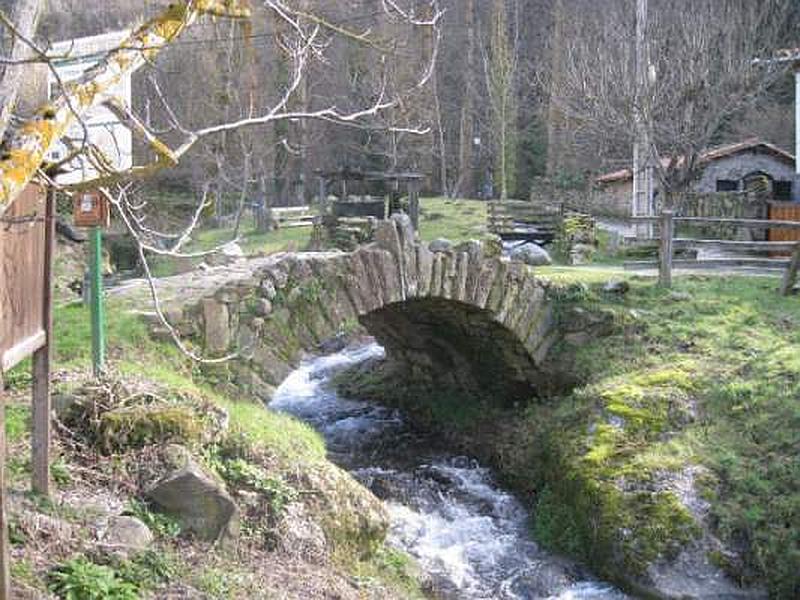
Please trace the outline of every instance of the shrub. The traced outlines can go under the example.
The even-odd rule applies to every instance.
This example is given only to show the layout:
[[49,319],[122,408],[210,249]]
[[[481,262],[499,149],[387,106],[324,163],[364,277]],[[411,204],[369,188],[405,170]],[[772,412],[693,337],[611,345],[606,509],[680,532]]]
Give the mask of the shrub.
[[136,555],[133,559],[120,561],[115,567],[119,578],[125,581],[144,588],[153,588],[162,583],[170,581],[177,576],[179,570],[174,556],[151,550]]
[[66,600],[139,600],[139,588],[134,584],[120,579],[112,568],[94,563],[81,556],[79,556],[55,568],[50,574],[48,587],[49,591]]
[[168,515],[151,511],[147,504],[139,500],[132,500],[129,504],[125,512],[126,515],[135,517],[144,523],[156,536],[170,538],[174,538],[181,534],[181,527],[178,521]]
[[287,505],[296,499],[297,493],[293,488],[281,479],[277,477],[270,476],[264,468],[243,458],[227,456],[216,446],[207,455],[206,460],[228,484],[241,488],[246,488],[257,492],[263,495],[269,504],[270,512],[274,515],[279,515]]

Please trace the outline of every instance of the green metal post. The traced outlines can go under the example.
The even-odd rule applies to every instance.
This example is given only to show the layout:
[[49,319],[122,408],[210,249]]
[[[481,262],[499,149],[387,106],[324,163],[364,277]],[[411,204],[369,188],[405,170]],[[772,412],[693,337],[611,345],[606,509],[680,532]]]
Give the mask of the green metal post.
[[93,227],[91,231],[91,250],[90,269],[91,291],[90,307],[91,311],[93,370],[95,377],[99,377],[103,371],[105,366],[105,314],[103,300],[102,262],[102,231],[100,227]]

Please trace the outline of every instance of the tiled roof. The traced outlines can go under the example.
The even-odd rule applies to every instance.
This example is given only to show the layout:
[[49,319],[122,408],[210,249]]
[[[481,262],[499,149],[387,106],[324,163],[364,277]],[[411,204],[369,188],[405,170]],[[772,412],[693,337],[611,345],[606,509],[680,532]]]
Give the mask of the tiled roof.
[[[753,138],[744,141],[711,149],[700,155],[700,163],[708,162],[737,154],[741,152],[748,151],[758,148],[764,152],[772,155],[779,159],[794,165],[795,159],[793,155],[774,145],[763,141],[757,138]],[[629,180],[632,179],[632,170],[628,168],[602,175],[595,180],[599,183],[609,183]],[[670,159],[662,159],[662,163],[664,167],[668,166]],[[681,156],[679,163],[683,160]]]

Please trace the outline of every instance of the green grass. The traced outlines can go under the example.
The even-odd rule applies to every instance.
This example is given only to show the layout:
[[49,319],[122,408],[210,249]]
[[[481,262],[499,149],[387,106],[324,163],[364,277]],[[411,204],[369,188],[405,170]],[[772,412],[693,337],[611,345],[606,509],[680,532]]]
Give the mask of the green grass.
[[487,217],[487,203],[481,201],[444,198],[421,198],[420,203],[420,238],[424,241],[431,241],[438,238],[444,238],[456,242],[465,241],[471,239],[480,239],[486,233]]
[[[252,225],[246,223],[242,230],[238,243],[246,255],[267,255],[287,251],[301,251],[307,249],[311,236],[311,228],[286,228],[264,233],[256,233]],[[167,277],[179,274],[186,271],[190,267],[197,267],[204,259],[200,257],[190,259],[167,256],[151,256],[149,262],[151,273],[156,277]],[[187,252],[200,252],[213,249],[232,240],[232,229],[200,229],[195,233],[193,241],[188,245]]]
[[323,460],[325,456],[325,446],[321,437],[309,426],[288,415],[267,411],[260,403],[239,399],[233,399],[218,392],[197,372],[193,373],[192,364],[186,361],[179,363],[164,363],[136,360],[126,357],[114,366],[119,372],[129,377],[144,377],[168,388],[210,399],[228,412],[232,429],[240,433],[254,446],[268,449],[288,465]]
[[[265,233],[256,233],[251,223],[246,222],[242,229],[239,243],[246,254],[270,254],[285,251],[296,250],[302,250],[306,248],[311,238],[311,227],[293,228],[285,228]],[[198,231],[192,245],[192,250],[207,250],[231,240],[232,229],[206,229]]]
[[420,600],[430,597],[421,590],[418,567],[410,556],[403,552],[384,545],[377,553],[375,558],[370,561],[357,563],[354,570],[354,577],[361,588],[369,589],[373,582],[384,583],[390,582],[392,589],[402,592],[402,597],[408,600]]
[[103,599],[114,600],[135,600],[139,598],[139,587],[133,583],[122,580],[111,567],[94,563],[84,557],[80,556],[72,559],[59,566],[49,574],[49,580],[48,589],[60,598],[68,600],[99,600]]
[[[483,201],[440,198],[421,198],[420,203],[420,236],[423,241],[430,241],[437,238],[446,238],[456,242],[482,237],[486,230],[487,205]],[[308,246],[311,238],[311,228],[286,228],[262,234],[256,233],[252,219],[248,218],[244,220],[239,243],[246,254],[270,254],[284,251],[303,250]],[[231,229],[202,229],[196,233],[190,249],[194,251],[208,250],[231,240],[232,233]],[[177,272],[177,265],[174,259],[164,257],[153,261],[152,268],[155,275],[162,276],[171,275]]]
[[31,410],[29,405],[15,404],[5,406],[5,425],[7,440],[10,444],[24,439],[31,427]]
[[[91,326],[89,308],[82,305],[75,304],[56,308],[54,318],[55,362],[61,367],[91,366]],[[135,355],[140,352],[144,355],[162,355],[166,353],[170,357],[176,357],[178,353],[169,347],[161,345],[150,338],[147,326],[141,319],[128,313],[119,305],[113,302],[108,302],[106,307],[108,352],[110,359],[113,361],[124,355]]]

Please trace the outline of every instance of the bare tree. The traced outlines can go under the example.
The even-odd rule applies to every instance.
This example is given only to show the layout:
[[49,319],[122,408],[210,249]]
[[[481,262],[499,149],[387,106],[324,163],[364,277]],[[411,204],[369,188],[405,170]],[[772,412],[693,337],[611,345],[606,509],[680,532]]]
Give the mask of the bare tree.
[[519,61],[519,0],[513,0],[514,12],[513,24],[510,31],[505,0],[494,0],[493,7],[489,43],[484,45],[483,62],[491,110],[491,132],[495,146],[496,166],[501,200],[508,200],[509,190],[514,187],[516,174],[517,136],[517,76]]
[[652,61],[647,94],[638,94],[636,85],[634,7],[630,0],[611,0],[601,3],[578,0],[571,7],[570,18],[561,20],[561,40],[569,46],[564,54],[566,64],[553,92],[553,100],[586,142],[601,150],[615,149],[620,157],[628,155],[639,123],[646,125],[650,157],[666,205],[672,204],[698,174],[700,154],[724,136],[732,121],[765,92],[778,74],[776,69],[758,69],[753,64],[754,57],[765,55],[783,27],[791,4],[786,0],[765,0],[761,2],[742,0],[663,0],[651,3],[647,40]]
[[[177,334],[163,315],[147,262],[147,254],[194,256],[183,251],[208,202],[206,185],[201,200],[185,228],[177,233],[159,231],[150,225],[147,203],[133,193],[132,181],[149,177],[160,170],[174,166],[200,143],[243,132],[279,122],[318,121],[352,127],[373,128],[378,117],[402,103],[403,91],[392,89],[384,76],[377,77],[378,85],[366,102],[359,106],[341,108],[332,103],[311,107],[302,102],[298,106],[293,100],[302,88],[310,64],[315,61],[325,65],[325,51],[336,37],[378,49],[382,46],[366,31],[352,31],[309,11],[305,0],[296,6],[282,0],[264,0],[263,5],[272,19],[283,24],[279,44],[286,56],[289,67],[285,84],[270,105],[256,107],[251,96],[238,105],[246,107],[243,114],[228,114],[222,122],[191,127],[175,112],[167,95],[159,95],[167,123],[158,129],[173,132],[178,142],[168,144],[159,139],[147,122],[116,98],[108,98],[103,95],[121,76],[155,60],[160,52],[199,17],[208,14],[239,19],[249,18],[252,12],[236,1],[189,0],[180,4],[173,4],[162,14],[136,29],[131,37],[73,83],[62,87],[61,95],[40,110],[34,118],[24,123],[7,141],[6,152],[0,161],[0,214],[34,176],[47,177],[41,170],[46,154],[66,132],[70,124],[80,120],[90,107],[103,103],[150,148],[155,158],[152,162],[123,171],[116,170],[100,149],[90,142],[77,149],[100,175],[96,179],[65,187],[66,191],[97,187],[109,198],[126,228],[135,241],[150,284],[156,311],[178,345],[191,357],[200,359],[183,346]],[[413,27],[438,29],[441,14],[435,0],[429,2],[431,9],[423,19],[397,0],[381,0],[381,8],[386,17]],[[245,167],[240,190],[239,218],[249,184],[253,155],[244,141],[240,149]],[[427,127],[403,122],[399,125],[381,124],[383,130],[399,133],[428,133]],[[422,89],[430,79],[436,54],[432,52],[431,64],[425,65],[409,86],[414,89]],[[29,39],[24,40],[41,61],[49,62],[50,57]]]

